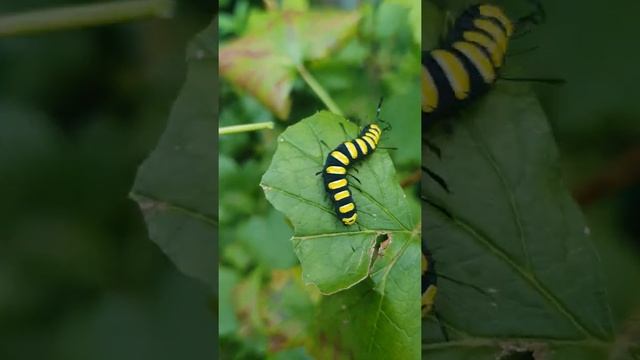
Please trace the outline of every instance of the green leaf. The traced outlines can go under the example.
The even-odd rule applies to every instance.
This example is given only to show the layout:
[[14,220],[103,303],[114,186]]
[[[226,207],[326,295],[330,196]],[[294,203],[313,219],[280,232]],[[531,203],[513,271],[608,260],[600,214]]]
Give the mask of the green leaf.
[[[411,354],[408,358],[419,357],[419,280],[420,258],[419,251],[420,225],[413,216],[405,195],[396,180],[394,167],[386,150],[378,149],[359,165],[357,175],[362,184],[350,184],[359,215],[357,225],[346,227],[338,219],[326,195],[321,177],[314,174],[322,168],[328,149],[321,144],[321,140],[333,148],[346,139],[355,137],[358,131],[357,127],[340,116],[327,112],[320,112],[286,129],[278,139],[279,144],[270,167],[263,177],[261,185],[268,200],[291,221],[294,227],[293,247],[302,265],[304,282],[316,285],[323,294],[335,294],[324,299],[316,331],[331,346],[325,349],[321,341],[315,351],[318,358],[335,349],[333,356],[343,350],[363,355],[370,359],[386,353]],[[376,256],[376,245],[379,234],[387,234],[391,240],[383,256]],[[342,133],[342,124],[349,135]],[[381,144],[386,143],[384,133]]]
[[314,338],[321,340],[314,345],[313,351],[317,358],[352,359],[354,354],[363,359],[389,359],[392,353],[394,359],[420,359],[420,288],[418,279],[420,275],[420,247],[416,239],[411,239],[403,249],[387,249],[384,256],[386,263],[368,279],[345,291],[324,298],[319,309]]
[[355,33],[360,16],[360,12],[327,11],[300,12],[295,11],[269,12],[263,15],[258,25],[253,25],[249,33],[220,47],[220,74],[236,86],[246,91],[255,97],[281,119],[287,118],[290,112],[291,102],[289,97],[297,72],[297,66],[306,61],[317,60],[325,58],[342,45],[351,36]]
[[237,331],[238,325],[238,321],[234,310],[232,292],[239,280],[239,276],[233,269],[223,266],[219,267],[219,299],[218,312],[219,316],[218,325],[218,332],[219,336],[224,336],[232,334]]
[[436,307],[451,339],[445,342],[433,318],[423,331],[423,355],[433,359],[463,358],[465,354],[478,359],[492,359],[512,347],[527,350],[554,353],[553,359],[588,358],[605,350],[612,338],[612,325],[598,258],[589,238],[590,232],[580,211],[564,185],[559,168],[556,147],[544,114],[536,98],[524,86],[503,84],[496,87],[485,97],[456,116],[451,135],[440,122],[429,132],[428,137],[442,152],[441,158],[423,149],[423,164],[446,181],[451,193],[447,192],[428,176],[423,178],[423,194],[433,205],[425,204],[423,212],[424,234],[434,255],[440,280]]
[[216,241],[217,227],[217,186],[216,147],[217,131],[215,121],[217,110],[217,96],[216,81],[217,77],[216,34],[217,26],[215,22],[193,39],[188,51],[188,70],[186,82],[173,107],[167,127],[156,148],[140,167],[130,196],[138,202],[146,220],[150,238],[157,243],[182,272],[202,280],[215,289],[217,281],[217,245]]
[[267,216],[253,216],[247,221],[239,225],[237,231],[237,239],[248,247],[252,257],[263,266],[267,268],[278,269],[284,269],[296,265],[296,260],[292,250],[291,244],[288,240],[291,236],[291,229],[286,223],[282,215],[272,209]]

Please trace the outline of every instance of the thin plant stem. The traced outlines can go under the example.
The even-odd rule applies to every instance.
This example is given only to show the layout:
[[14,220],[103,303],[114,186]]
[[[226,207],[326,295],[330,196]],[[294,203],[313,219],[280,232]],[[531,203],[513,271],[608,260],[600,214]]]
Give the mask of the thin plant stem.
[[225,135],[239,133],[269,129],[274,129],[274,122],[262,122],[260,123],[229,126],[219,128],[219,135]]
[[344,116],[343,112],[340,109],[327,92],[322,86],[308,71],[303,64],[298,64],[297,69],[301,76],[310,87],[325,105],[330,111],[340,116]]
[[174,0],[134,0],[132,1],[121,1],[87,5],[73,6],[67,6],[8,15],[0,16],[0,37],[17,36],[36,33],[87,27],[125,22],[157,17],[164,18],[169,17],[173,14]]

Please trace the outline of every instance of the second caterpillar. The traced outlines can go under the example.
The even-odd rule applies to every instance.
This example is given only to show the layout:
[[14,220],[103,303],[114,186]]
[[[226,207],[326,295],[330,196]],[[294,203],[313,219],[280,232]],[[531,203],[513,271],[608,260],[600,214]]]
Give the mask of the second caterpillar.
[[514,25],[499,7],[487,3],[470,7],[461,14],[456,21],[445,45],[439,49],[423,52],[422,57],[422,76],[421,80],[422,96],[422,115],[423,121],[427,121],[445,113],[463,103],[473,99],[485,92],[497,80],[497,73],[503,64],[505,55],[507,51],[509,39],[513,34]]

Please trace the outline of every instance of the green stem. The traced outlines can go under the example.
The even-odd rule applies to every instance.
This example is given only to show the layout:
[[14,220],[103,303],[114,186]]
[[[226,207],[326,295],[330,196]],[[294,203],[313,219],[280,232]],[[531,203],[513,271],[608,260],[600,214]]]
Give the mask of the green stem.
[[69,29],[117,23],[156,17],[170,17],[172,13],[174,4],[173,0],[135,0],[133,1],[122,1],[98,4],[61,7],[10,15],[0,16],[0,37],[7,36],[15,36],[40,32]]
[[301,76],[311,88],[330,111],[340,116],[344,116],[343,112],[340,109],[327,92],[322,86],[308,71],[303,64],[298,64],[297,69]]
[[263,122],[261,123],[249,124],[229,126],[219,128],[219,135],[225,135],[245,132],[262,130],[267,129],[274,129],[274,122]]

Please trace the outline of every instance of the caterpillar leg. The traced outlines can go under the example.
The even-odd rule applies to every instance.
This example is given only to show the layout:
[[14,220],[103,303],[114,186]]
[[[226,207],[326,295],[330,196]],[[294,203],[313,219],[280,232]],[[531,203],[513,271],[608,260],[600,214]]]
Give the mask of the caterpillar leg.
[[340,126],[342,130],[344,136],[346,140],[350,139],[358,137],[357,136],[357,133],[356,136],[350,136],[346,130],[343,123],[340,123]]
[[535,9],[530,13],[521,17],[516,21],[516,25],[520,26],[526,24],[538,25],[545,22],[546,18],[546,12],[540,0],[529,0],[534,5]]
[[360,180],[355,176],[351,174],[346,174],[346,176],[350,176],[351,177],[355,180],[360,184],[362,184]]
[[450,219],[453,219],[453,217],[451,213],[446,209],[442,206],[423,196],[421,196],[421,200],[435,208],[442,212],[442,213]]
[[[325,159],[324,153],[322,147],[323,145],[327,148],[328,152],[331,151],[331,150],[324,140],[319,139],[321,140],[319,140],[320,145],[321,159]],[[321,174],[322,172],[322,170],[314,174],[316,175],[316,176]]]
[[426,167],[422,165],[421,169],[444,190],[448,193],[451,194],[451,192],[445,180],[440,176]]
[[439,158],[441,158],[441,151],[439,147],[431,142],[430,140],[425,137],[423,137],[422,140],[423,144],[432,152]]

